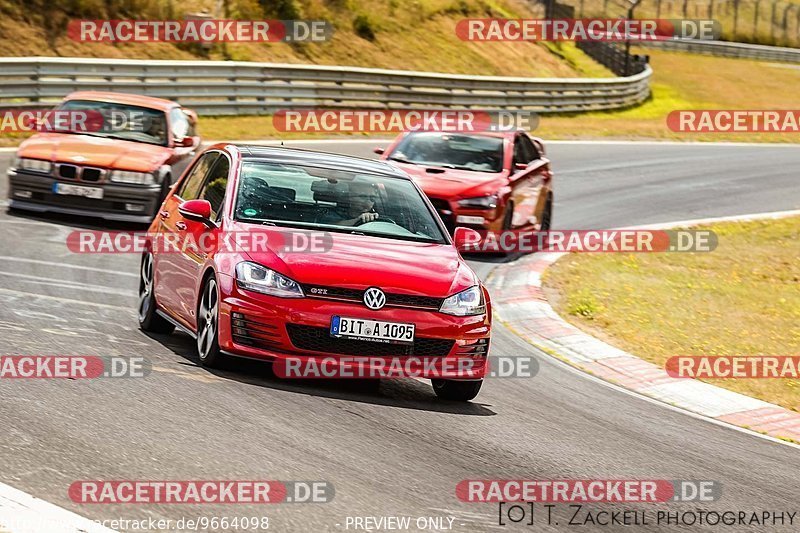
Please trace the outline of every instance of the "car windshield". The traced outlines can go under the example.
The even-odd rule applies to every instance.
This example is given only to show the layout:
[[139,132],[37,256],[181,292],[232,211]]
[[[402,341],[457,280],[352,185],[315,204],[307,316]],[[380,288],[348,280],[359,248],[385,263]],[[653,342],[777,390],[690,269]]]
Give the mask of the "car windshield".
[[[79,133],[93,136],[125,140],[167,146],[167,123],[165,113],[155,109],[118,103],[87,100],[70,100],[59,105],[57,110],[80,111],[87,111],[102,114],[104,123],[102,128],[93,128],[89,131]],[[50,130],[56,131],[69,132],[61,130]]]
[[503,164],[503,139],[498,137],[432,132],[421,132],[408,134],[389,155],[388,159],[400,162],[457,169],[480,172],[501,172]]
[[260,161],[246,161],[242,164],[236,199],[235,219],[247,222],[371,235],[395,239],[442,244],[448,242],[418,189],[408,180],[361,173],[297,165],[285,165]]

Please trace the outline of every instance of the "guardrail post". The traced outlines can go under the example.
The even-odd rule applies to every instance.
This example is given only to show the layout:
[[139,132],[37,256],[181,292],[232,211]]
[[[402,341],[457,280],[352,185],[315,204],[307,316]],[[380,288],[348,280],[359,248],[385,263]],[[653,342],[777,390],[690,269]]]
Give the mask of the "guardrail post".
[[38,60],[34,65],[34,74],[35,75],[31,76],[32,81],[36,82],[34,93],[34,96],[30,98],[30,102],[39,102],[41,91],[40,79],[41,75],[41,64]]

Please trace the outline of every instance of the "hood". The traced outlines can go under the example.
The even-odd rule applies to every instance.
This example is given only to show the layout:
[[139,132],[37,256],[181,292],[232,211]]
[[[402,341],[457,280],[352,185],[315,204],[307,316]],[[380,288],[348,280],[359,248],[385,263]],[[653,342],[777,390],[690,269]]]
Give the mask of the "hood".
[[[478,278],[452,245],[421,243],[331,232],[330,249],[324,252],[282,251],[283,246],[275,246],[271,251],[247,252],[251,260],[288,276],[302,284],[330,286],[363,290],[374,285],[387,292],[412,295],[420,295],[443,298],[478,283]],[[257,231],[266,231],[269,242],[283,243],[285,232],[312,234],[307,230],[258,227]],[[233,231],[253,231],[253,225],[234,223]]]
[[478,196],[494,193],[507,182],[505,172],[496,173],[478,172],[421,165],[405,164],[392,160],[391,163],[406,172],[423,190],[427,195],[442,198],[470,196]]
[[39,133],[21,144],[16,155],[25,157],[48,160],[54,162],[65,162],[98,167],[146,172],[153,171],[166,162],[171,154],[171,149],[167,147],[135,142],[76,134],[50,133]]

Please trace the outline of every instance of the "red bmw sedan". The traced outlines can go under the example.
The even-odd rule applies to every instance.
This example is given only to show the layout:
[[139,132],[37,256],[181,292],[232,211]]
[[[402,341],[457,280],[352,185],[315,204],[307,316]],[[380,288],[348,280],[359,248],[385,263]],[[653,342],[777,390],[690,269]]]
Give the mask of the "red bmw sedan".
[[409,174],[427,194],[451,233],[458,226],[494,232],[516,229],[550,230],[554,199],[552,172],[542,140],[530,136],[524,131],[466,133],[419,131],[400,134],[386,150],[379,148],[375,150],[381,157]]
[[[201,364],[213,367],[230,355],[277,361],[289,359],[360,357],[369,361],[415,357],[438,361],[436,371],[428,375],[439,398],[467,401],[477,396],[486,373],[491,325],[491,308],[488,292],[460,254],[456,245],[476,237],[474,231],[461,227],[452,239],[430,202],[410,177],[386,162],[293,149],[216,144],[198,156],[169,193],[150,228],[151,243],[170,242],[171,249],[153,244],[142,257],[139,296],[139,324],[144,331],[167,333],[177,327],[195,337]],[[249,246],[199,248],[182,244],[203,242],[247,242]],[[453,359],[477,362],[468,379],[454,370]],[[291,243],[309,242],[323,234],[324,249],[310,250]],[[241,236],[263,234],[262,247]]]

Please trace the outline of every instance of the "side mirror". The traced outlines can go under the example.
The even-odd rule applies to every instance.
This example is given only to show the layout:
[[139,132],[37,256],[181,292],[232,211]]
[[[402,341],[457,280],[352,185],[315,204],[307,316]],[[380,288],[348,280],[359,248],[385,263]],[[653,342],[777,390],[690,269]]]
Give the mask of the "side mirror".
[[380,155],[384,154],[385,150],[384,148],[379,147],[375,147],[373,150],[373,152],[379,155]]
[[454,245],[460,252],[469,251],[475,245],[479,244],[482,238],[480,233],[473,229],[465,227],[456,227],[454,231],[453,238]]
[[194,147],[196,142],[195,137],[187,136],[180,139],[176,139],[174,143],[176,147]]
[[184,218],[209,225],[212,224],[210,219],[211,215],[211,205],[209,201],[205,200],[196,199],[183,202],[179,207],[179,212]]

